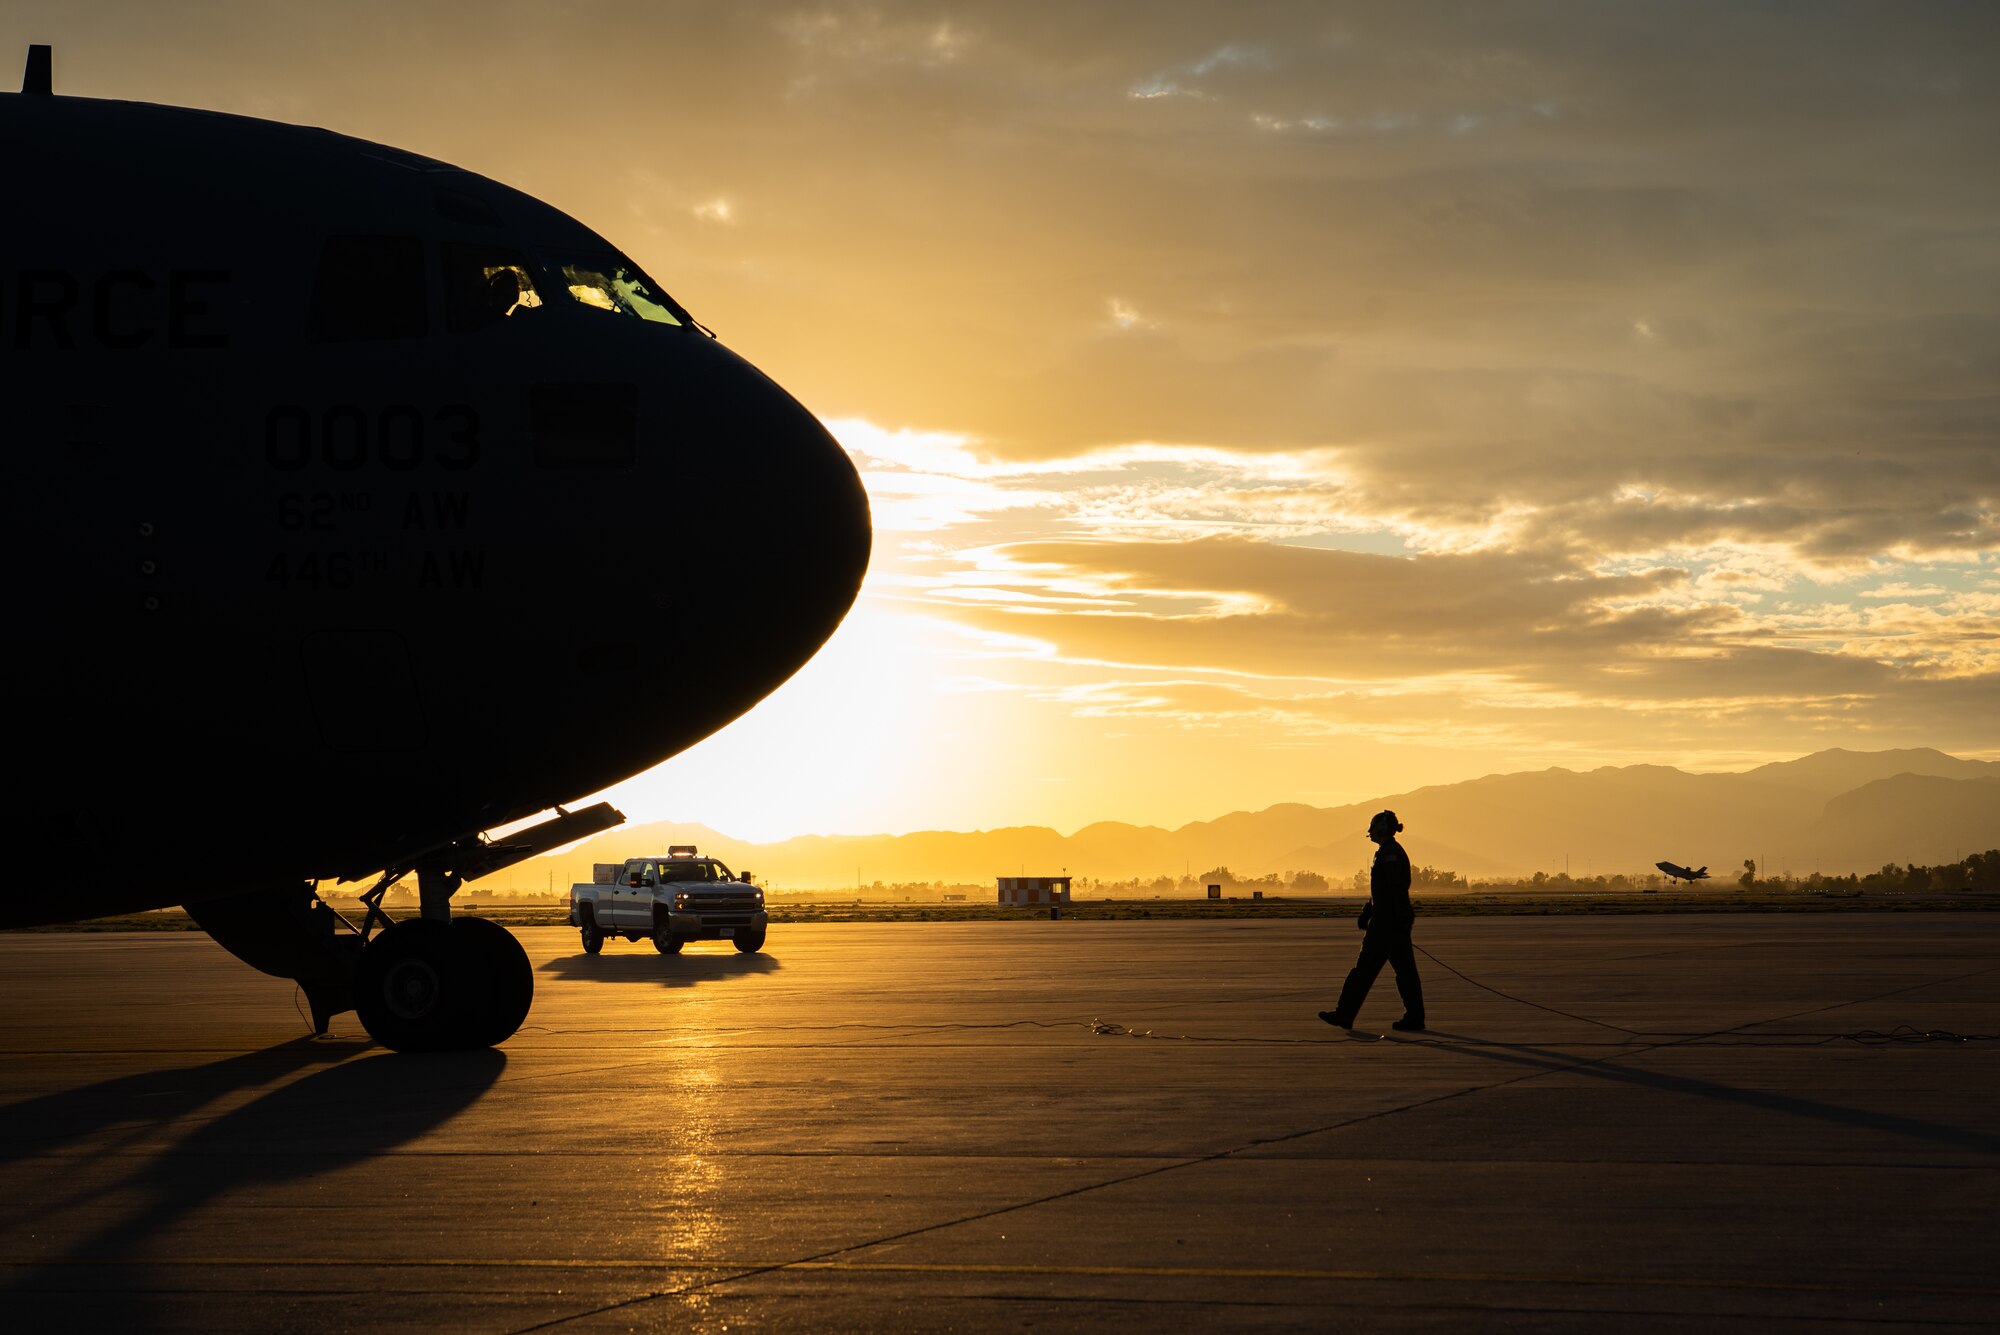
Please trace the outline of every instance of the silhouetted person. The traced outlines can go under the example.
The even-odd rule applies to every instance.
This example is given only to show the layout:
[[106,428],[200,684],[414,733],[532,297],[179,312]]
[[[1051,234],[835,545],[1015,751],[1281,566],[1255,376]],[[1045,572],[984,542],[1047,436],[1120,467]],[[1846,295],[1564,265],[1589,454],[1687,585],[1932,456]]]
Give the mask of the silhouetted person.
[[487,278],[488,314],[492,319],[497,320],[512,315],[522,299],[523,293],[519,274],[511,268],[501,267]]
[[1408,855],[1394,836],[1404,828],[1393,811],[1382,810],[1371,821],[1367,836],[1379,846],[1370,872],[1370,900],[1356,921],[1365,934],[1356,963],[1347,976],[1335,1009],[1318,1013],[1322,1020],[1344,1029],[1350,1028],[1385,960],[1392,966],[1406,1014],[1391,1027],[1405,1031],[1419,1031],[1425,1028],[1425,1012],[1412,939],[1414,912],[1410,899],[1411,871]]

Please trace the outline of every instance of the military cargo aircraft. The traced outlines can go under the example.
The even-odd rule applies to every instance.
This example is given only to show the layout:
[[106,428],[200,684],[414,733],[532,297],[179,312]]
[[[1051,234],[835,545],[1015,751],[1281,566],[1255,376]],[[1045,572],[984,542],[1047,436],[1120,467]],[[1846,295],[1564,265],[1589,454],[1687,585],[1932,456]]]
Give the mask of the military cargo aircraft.
[[1671,880],[1684,881],[1691,884],[1698,879],[1708,879],[1709,875],[1705,866],[1692,870],[1668,861],[1660,861],[1655,864],[1657,869],[1668,876]]
[[[520,943],[498,926],[449,912],[459,883],[619,823],[611,807],[570,804],[670,757],[750,709],[811,657],[851,608],[871,552],[869,508],[854,465],[810,412],[715,337],[613,244],[557,209],[482,176],[410,152],[317,129],[190,109],[55,95],[49,49],[33,48],[21,94],[0,94],[0,408],[8,449],[9,652],[15,714],[2,927],[181,905],[227,950],[304,988],[318,1029],[349,1006],[382,1044],[416,1050],[488,1045],[512,1035],[529,1009],[534,981]],[[421,915],[389,924],[381,896],[404,875],[417,878]],[[336,916],[317,888],[367,881],[362,922]]]

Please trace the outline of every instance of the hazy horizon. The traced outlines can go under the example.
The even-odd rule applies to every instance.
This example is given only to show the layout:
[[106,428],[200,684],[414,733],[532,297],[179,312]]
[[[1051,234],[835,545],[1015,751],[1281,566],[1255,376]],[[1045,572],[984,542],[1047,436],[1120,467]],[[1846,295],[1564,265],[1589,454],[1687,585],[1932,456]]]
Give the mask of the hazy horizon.
[[[636,824],[673,817],[764,841],[802,832],[1182,823],[1289,801],[1324,807],[1491,774],[1648,763],[1719,773],[1822,750],[1933,746],[1953,756],[2000,760],[2000,172],[2000,9],[1957,4],[1838,8],[1681,4],[787,4],[537,7],[515,4],[23,2],[0,23],[12,59],[52,42],[58,94],[157,101],[313,124],[433,155],[529,191],[594,226],[825,421],[861,466],[875,512],[877,554],[859,605],[817,660],[739,723],[606,795]],[[550,653],[589,628],[550,625],[472,651]]]
[[1363,835],[1371,813],[1387,801],[1406,825],[1402,838],[1414,862],[1475,879],[1512,879],[1542,872],[1645,874],[1664,858],[1722,869],[1732,883],[1745,861],[1755,861],[1763,877],[1870,872],[1889,864],[1947,865],[2000,842],[2000,763],[1956,758],[1934,750],[1864,752],[1827,750],[1750,772],[1691,774],[1660,765],[1538,770],[1374,796],[1362,803],[1333,807],[1281,804],[1254,811],[1219,811],[1176,827],[1093,822],[1065,829],[1034,825],[896,832],[839,830],[766,842],[696,822],[636,822],[493,875],[480,888],[555,887],[589,879],[593,863],[660,855],[669,845],[690,843],[777,888],[835,888],[869,884],[980,884],[999,874],[1070,874],[1104,882],[1198,873],[1222,866],[1237,880],[1310,871],[1341,880],[1367,867],[1374,850]]
[[[1934,751],[1948,759],[2000,763],[2000,759],[1949,752],[1942,747],[1916,747],[1861,751],[1851,748],[1827,747],[1818,752],[1776,758],[1734,768],[1699,769],[1648,761],[1633,761],[1588,767],[1550,766],[1535,769],[1496,771],[1472,776],[1468,779],[1419,784],[1396,793],[1383,790],[1340,801],[1304,802],[1288,797],[1252,806],[1240,805],[1207,812],[1182,821],[1130,821],[1081,813],[1070,823],[1020,822],[980,826],[913,826],[899,829],[875,828],[797,830],[770,838],[754,838],[705,820],[681,817],[671,812],[629,818],[622,831],[641,825],[702,827],[747,843],[766,844],[800,839],[896,838],[925,833],[982,833],[1013,828],[1046,828],[1066,838],[1097,825],[1121,824],[1170,830],[1236,815],[1255,814],[1279,806],[1296,804],[1322,809],[1378,804],[1417,789],[1449,786],[1454,783],[1556,772],[1587,774],[1603,769],[1623,769],[1652,765],[1677,769],[1688,775],[1740,775],[1765,765],[1808,759],[1827,752],[1849,751],[1859,755],[1874,755],[1893,750]],[[561,857],[566,850],[558,850],[546,856]]]

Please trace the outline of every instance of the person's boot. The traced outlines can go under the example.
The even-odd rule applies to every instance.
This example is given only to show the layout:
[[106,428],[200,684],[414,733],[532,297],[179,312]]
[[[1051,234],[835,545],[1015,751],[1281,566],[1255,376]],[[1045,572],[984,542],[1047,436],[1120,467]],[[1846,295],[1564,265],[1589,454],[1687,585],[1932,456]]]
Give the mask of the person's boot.
[[1331,1025],[1344,1029],[1351,1029],[1354,1017],[1350,1014],[1344,1015],[1337,1011],[1320,1011],[1317,1016],[1323,1021]]
[[1392,1028],[1399,1031],[1412,1032],[1422,1032],[1426,1027],[1424,1019],[1419,1016],[1406,1015],[1392,1023]]

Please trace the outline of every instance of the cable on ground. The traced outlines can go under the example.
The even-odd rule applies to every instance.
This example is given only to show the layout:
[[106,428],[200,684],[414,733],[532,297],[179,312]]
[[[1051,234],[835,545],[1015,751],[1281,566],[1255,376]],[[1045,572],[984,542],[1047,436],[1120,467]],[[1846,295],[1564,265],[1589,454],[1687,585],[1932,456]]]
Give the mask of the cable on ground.
[[[1890,1030],[1865,1030],[1819,1036],[1764,1035],[1771,1038],[1802,1038],[1807,1041],[1758,1042],[1754,1034],[1749,1041],[1727,1044],[1746,1047],[1814,1046],[1844,1041],[1867,1046],[1885,1046],[1934,1042],[1966,1043],[2000,1041],[2000,1034],[1961,1034],[1954,1031],[1921,1029],[1905,1024]],[[1465,974],[1420,945],[1413,944],[1415,949],[1431,961],[1468,984],[1502,998],[1543,1011],[1626,1034],[1638,1039],[1680,1039],[1676,1047],[1700,1042],[1734,1032],[1742,1026],[1734,1026],[1690,1034],[1637,1030],[1542,1004],[1486,984]]]
[[[1906,1024],[1887,1030],[1863,1030],[1824,1035],[1772,1033],[1748,1036],[1743,1040],[1717,1045],[1735,1047],[1812,1047],[1847,1041],[1864,1046],[1891,1046],[1928,1043],[1972,1043],[2000,1041],[2000,1034],[1965,1034],[1943,1029],[1922,1029]],[[1621,1033],[1636,1041],[1671,1040],[1673,1046],[1685,1046],[1722,1038],[1744,1028],[1740,1025],[1693,1032],[1639,1030],[1539,1003],[1472,978],[1418,944],[1413,947],[1444,970],[1470,985],[1504,999],[1562,1017]],[[1086,1026],[1096,1035],[1187,1042],[1297,1043],[1327,1040],[1271,1039],[1160,1034],[1094,1018]],[[1437,1045],[1436,1040],[1406,1040]]]

